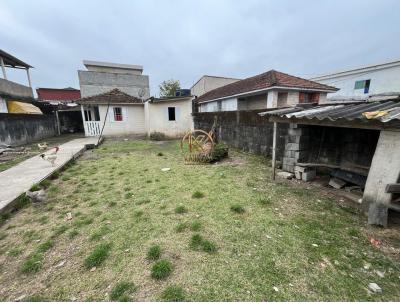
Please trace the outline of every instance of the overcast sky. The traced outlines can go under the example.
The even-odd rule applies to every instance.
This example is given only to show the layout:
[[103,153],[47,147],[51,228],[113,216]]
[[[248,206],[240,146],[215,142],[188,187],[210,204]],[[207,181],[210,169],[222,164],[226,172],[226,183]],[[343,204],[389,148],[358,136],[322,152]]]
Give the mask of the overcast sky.
[[[190,88],[203,74],[242,78],[254,75],[273,69],[292,74],[307,77],[341,69],[400,58],[400,0],[354,1],[350,0],[254,1],[205,0],[199,1],[129,1],[115,0],[109,1],[91,0],[69,1],[39,0],[32,1],[14,0],[0,0],[0,48],[10,53],[33,66],[32,79],[34,87],[51,87],[60,88],[70,86],[79,88],[77,69],[84,69],[82,59],[144,65],[144,73],[150,76],[151,95],[158,95],[158,85],[163,80],[172,78],[180,81],[182,88]],[[11,79],[26,83],[26,75],[20,71],[10,75]]]

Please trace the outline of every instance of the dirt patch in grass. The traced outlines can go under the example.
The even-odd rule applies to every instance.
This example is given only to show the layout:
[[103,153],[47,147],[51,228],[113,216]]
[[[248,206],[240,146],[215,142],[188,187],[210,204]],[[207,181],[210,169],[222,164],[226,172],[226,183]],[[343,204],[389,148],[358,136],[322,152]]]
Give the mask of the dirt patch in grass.
[[[270,182],[270,169],[264,158],[230,150],[231,158],[212,165],[184,165],[178,142],[169,141],[164,143],[130,140],[107,141],[90,154],[95,160],[79,159],[49,184],[53,194],[46,203],[27,206],[9,217],[3,217],[0,228],[0,295],[4,301],[12,301],[23,294],[29,296],[39,296],[48,301],[92,300],[97,301],[110,300],[114,287],[119,299],[139,301],[227,301],[278,301],[399,300],[399,260],[392,249],[400,246],[399,232],[367,227],[364,216],[352,211],[319,189],[288,182]],[[169,274],[163,279],[151,278],[153,265],[164,260],[169,261]],[[41,264],[29,274],[21,272],[22,265],[33,257],[32,265]],[[367,288],[369,282],[376,282],[384,290],[379,294],[371,294]],[[380,248],[372,247],[370,237],[383,240]],[[241,214],[230,210],[231,205],[239,205],[246,210]],[[205,193],[201,198],[191,198],[195,191]],[[128,289],[118,284],[134,284],[134,290]],[[163,167],[170,167],[171,171],[161,172]],[[378,276],[377,271],[385,273],[383,278]],[[66,219],[70,211],[73,219]]]

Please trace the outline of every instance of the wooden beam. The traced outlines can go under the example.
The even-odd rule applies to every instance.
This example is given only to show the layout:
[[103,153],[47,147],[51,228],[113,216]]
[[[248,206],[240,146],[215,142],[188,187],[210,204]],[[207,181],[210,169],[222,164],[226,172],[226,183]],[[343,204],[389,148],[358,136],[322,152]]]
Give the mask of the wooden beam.
[[385,192],[388,193],[400,193],[400,183],[393,183],[391,184],[387,184],[385,188]]
[[272,179],[275,180],[276,170],[276,150],[277,132],[277,124],[278,123],[274,122],[273,127],[273,138],[272,155]]

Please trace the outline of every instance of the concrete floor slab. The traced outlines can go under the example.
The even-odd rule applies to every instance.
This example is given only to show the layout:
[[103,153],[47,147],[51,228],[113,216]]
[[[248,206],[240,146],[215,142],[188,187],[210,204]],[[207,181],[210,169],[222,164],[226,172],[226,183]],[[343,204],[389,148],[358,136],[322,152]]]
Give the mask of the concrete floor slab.
[[[28,159],[0,173],[0,212],[5,211],[12,202],[22,194],[29,190],[33,185],[40,182],[62,167],[72,159],[77,157],[85,150],[87,145],[92,146],[97,145],[98,137],[86,137],[72,140],[59,146],[60,148],[57,154],[57,158],[54,166],[49,162],[43,159],[38,155]],[[45,154],[52,150],[48,150]]]

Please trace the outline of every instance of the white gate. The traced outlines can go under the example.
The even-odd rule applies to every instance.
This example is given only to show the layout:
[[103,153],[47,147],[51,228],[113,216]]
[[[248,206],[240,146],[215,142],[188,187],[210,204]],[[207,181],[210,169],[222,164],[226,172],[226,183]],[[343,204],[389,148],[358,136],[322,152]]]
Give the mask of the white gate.
[[85,134],[87,136],[99,136],[101,131],[101,128],[100,121],[86,121],[84,122]]

